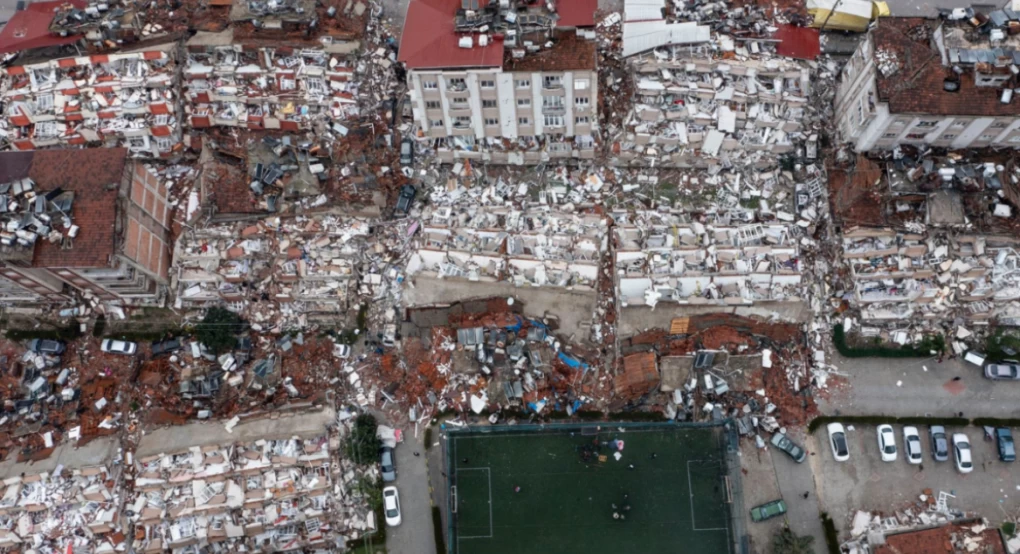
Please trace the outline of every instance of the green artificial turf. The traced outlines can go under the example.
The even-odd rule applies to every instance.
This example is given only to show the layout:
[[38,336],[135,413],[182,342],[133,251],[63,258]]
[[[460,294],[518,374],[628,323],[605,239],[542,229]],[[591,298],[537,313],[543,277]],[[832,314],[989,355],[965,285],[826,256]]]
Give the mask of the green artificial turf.
[[[453,554],[593,554],[692,551],[702,554],[727,554],[731,551],[730,513],[725,482],[724,431],[721,427],[645,426],[622,428],[604,423],[597,435],[583,434],[578,426],[555,430],[525,431],[519,426],[493,430],[449,430],[447,452],[455,509],[450,550]],[[596,439],[608,461],[584,463],[580,449]],[[622,459],[615,461],[609,441],[623,439]],[[614,511],[624,517],[614,520]]]

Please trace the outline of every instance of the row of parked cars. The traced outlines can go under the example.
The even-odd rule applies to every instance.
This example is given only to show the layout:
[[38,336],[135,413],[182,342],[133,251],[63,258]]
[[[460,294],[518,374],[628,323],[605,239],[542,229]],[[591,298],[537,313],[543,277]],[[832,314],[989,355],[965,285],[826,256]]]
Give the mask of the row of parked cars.
[[[27,347],[30,351],[42,354],[59,355],[66,351],[66,346],[64,342],[56,340],[44,339],[32,339],[27,343]],[[138,345],[134,342],[110,339],[104,339],[101,343],[100,347],[102,352],[127,355],[134,355],[137,351]]]
[[[973,471],[973,457],[971,443],[966,433],[957,432],[949,436],[944,426],[932,425],[928,428],[930,455],[936,462],[949,461],[951,449],[955,466],[960,473],[967,473]],[[877,427],[877,440],[881,459],[886,462],[895,462],[900,454],[893,425],[884,424]],[[923,442],[916,426],[905,426],[902,431],[904,457],[910,464],[921,464],[923,460]],[[827,428],[831,448],[836,462],[842,462],[849,460],[850,454],[845,428],[839,423],[830,423]],[[1011,431],[1007,428],[996,428],[994,432],[1000,461],[1013,462],[1016,458],[1015,446]]]

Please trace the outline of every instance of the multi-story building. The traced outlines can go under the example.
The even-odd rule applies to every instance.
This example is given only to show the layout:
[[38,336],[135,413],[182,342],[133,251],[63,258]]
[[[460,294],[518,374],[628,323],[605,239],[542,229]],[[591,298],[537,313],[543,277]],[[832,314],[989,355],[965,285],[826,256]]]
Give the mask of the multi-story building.
[[903,144],[924,145],[946,148],[1020,147],[1020,109],[1013,103],[1017,80],[1016,69],[1020,61],[1020,39],[1009,30],[1020,24],[1020,15],[1010,10],[997,10],[985,14],[961,7],[946,21],[917,18],[881,18],[874,29],[866,36],[842,71],[835,107],[842,139],[853,144],[857,151],[888,149]]
[[74,292],[90,295],[101,300],[137,305],[158,303],[165,296],[170,262],[170,210],[166,187],[159,179],[154,168],[128,160],[128,150],[122,149],[57,150],[0,153],[0,200],[7,209],[0,216],[0,274],[6,280],[0,290],[0,302],[12,304],[58,302],[65,300]]
[[412,0],[408,9],[398,60],[405,64],[413,114],[420,135],[434,142],[439,160],[478,159],[496,163],[531,164],[557,158],[594,158],[594,134],[597,128],[597,90],[596,49],[593,30],[596,3],[588,0],[560,4],[558,12],[549,10],[546,4],[527,4],[505,1],[479,6],[477,0]]

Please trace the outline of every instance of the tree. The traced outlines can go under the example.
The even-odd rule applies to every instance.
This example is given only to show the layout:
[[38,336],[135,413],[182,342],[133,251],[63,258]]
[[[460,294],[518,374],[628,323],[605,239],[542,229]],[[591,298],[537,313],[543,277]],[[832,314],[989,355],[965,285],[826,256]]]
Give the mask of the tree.
[[361,465],[366,465],[375,463],[382,444],[376,433],[378,425],[375,417],[370,414],[361,414],[356,418],[351,432],[346,441],[346,452],[348,458]]
[[815,538],[811,536],[797,536],[789,527],[785,527],[773,534],[772,545],[772,554],[814,554],[814,550],[812,546]]
[[238,315],[224,308],[214,307],[208,310],[204,318],[196,327],[196,336],[201,343],[217,354],[233,348],[236,344],[237,339],[236,335],[244,329],[244,324]]

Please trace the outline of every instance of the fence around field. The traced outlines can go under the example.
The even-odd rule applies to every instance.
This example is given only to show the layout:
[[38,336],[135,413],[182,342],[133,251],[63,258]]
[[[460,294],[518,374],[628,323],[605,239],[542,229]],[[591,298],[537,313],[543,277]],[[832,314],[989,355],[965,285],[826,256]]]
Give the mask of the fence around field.
[[734,554],[749,554],[749,543],[743,515],[745,511],[742,490],[739,451],[739,436],[732,419],[698,423],[669,421],[663,422],[594,422],[469,426],[459,427],[442,424],[441,429],[446,436],[443,454],[447,478],[446,490],[447,538],[447,554],[456,554],[457,534],[457,478],[451,448],[457,437],[490,435],[497,438],[500,434],[533,432],[537,434],[547,433],[574,432],[584,435],[592,435],[621,428],[628,430],[657,430],[711,428],[720,428],[718,450],[721,457],[721,475],[726,487],[726,499],[729,506],[728,529],[730,552]]

